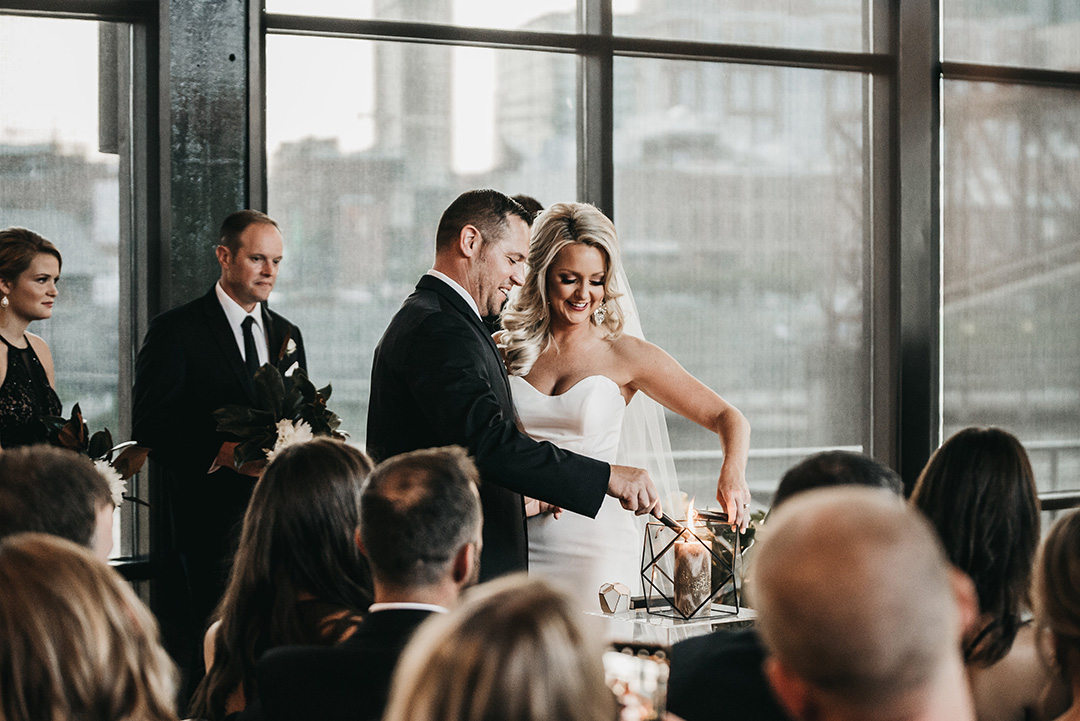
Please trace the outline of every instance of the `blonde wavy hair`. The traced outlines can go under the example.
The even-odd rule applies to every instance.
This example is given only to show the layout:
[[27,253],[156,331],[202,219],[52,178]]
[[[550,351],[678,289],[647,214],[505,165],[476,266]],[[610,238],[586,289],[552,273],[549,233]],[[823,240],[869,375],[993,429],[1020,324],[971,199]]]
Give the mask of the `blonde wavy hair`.
[[[617,299],[622,295],[617,286],[615,269],[619,266],[619,245],[613,222],[594,206],[582,203],[556,203],[542,213],[534,223],[528,261],[528,270],[524,284],[502,311],[501,320],[503,330],[499,345],[504,354],[510,375],[524,376],[528,374],[536,360],[551,342],[547,284],[548,271],[558,253],[569,244],[581,244],[596,248],[605,258],[605,273],[603,281],[606,316],[600,327],[604,329],[608,338],[616,338],[622,333],[625,315]],[[595,315],[590,321],[596,324]]]
[[158,627],[152,615],[123,579],[88,550],[62,538],[35,532],[11,536],[0,543],[0,684],[0,721],[40,721],[50,719],[83,719],[89,721],[177,721],[174,709],[177,676],[174,664],[160,645]]
[[602,660],[603,647],[572,600],[543,581],[521,575],[504,577],[473,589],[461,606],[445,615],[438,614],[423,625],[408,644],[396,670],[384,721],[552,721],[610,721],[616,718],[616,699],[606,685]]

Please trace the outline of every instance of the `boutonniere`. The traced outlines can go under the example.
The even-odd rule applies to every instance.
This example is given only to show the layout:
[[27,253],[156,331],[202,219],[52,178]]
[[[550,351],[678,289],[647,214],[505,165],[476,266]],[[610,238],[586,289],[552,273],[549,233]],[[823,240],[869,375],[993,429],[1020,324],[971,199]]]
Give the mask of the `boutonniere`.
[[326,406],[332,391],[330,384],[318,390],[297,364],[288,378],[276,367],[269,363],[262,366],[254,375],[255,406],[229,405],[214,412],[218,430],[241,439],[224,443],[209,473],[230,465],[242,473],[257,476],[268,461],[284,447],[309,440],[318,436],[328,436],[343,439],[348,435],[338,429],[341,419]]
[[285,337],[279,351],[277,359],[279,363],[293,355],[297,352],[297,343],[291,336],[292,327],[287,329]]
[[140,470],[150,452],[149,448],[138,446],[134,440],[114,445],[111,434],[107,428],[90,435],[79,405],[74,404],[70,420],[55,416],[44,416],[43,421],[49,432],[49,442],[53,445],[72,450],[91,459],[97,469],[108,481],[114,504],[118,507],[125,499],[141,503],[146,502],[124,495],[128,480]]

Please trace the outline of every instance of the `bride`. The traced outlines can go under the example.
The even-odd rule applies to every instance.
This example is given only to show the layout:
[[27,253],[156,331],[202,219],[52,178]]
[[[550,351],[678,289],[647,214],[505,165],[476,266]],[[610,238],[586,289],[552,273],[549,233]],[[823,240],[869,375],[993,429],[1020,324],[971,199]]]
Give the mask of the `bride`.
[[[525,283],[501,314],[503,330],[496,336],[509,372],[514,404],[524,431],[532,437],[608,462],[647,467],[660,490],[665,509],[678,508],[664,497],[663,475],[672,476],[668,494],[675,488],[662,410],[649,399],[717,433],[724,453],[716,496],[722,508],[741,530],[749,523],[750,493],[745,479],[750,425],[737,409],[691,375],[661,348],[644,341],[621,266],[615,227],[605,215],[589,204],[559,203],[541,214],[534,225]],[[530,573],[547,577],[576,594],[586,609],[597,610],[599,586],[608,582],[624,582],[634,595],[641,595],[640,563],[643,537],[633,517],[612,498],[606,498],[595,520],[530,501],[528,527]],[[646,436],[655,442],[655,448],[645,449]]]

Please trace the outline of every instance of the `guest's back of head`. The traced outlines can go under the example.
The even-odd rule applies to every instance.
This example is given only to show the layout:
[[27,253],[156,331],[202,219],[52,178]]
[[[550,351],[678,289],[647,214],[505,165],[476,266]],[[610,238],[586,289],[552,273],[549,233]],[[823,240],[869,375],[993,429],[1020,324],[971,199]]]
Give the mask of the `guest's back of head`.
[[[767,667],[772,684],[797,718],[803,716],[792,702],[791,688],[802,688],[802,703],[812,694],[816,705],[848,711],[834,718],[915,718],[951,669],[956,686],[964,687],[958,648],[961,623],[952,576],[936,536],[925,520],[890,493],[866,488],[831,488],[806,492],[784,504],[770,520],[756,554],[755,581],[758,628],[771,657]],[[970,700],[965,694],[952,701],[969,710]]]
[[377,584],[396,589],[413,589],[438,584],[452,573],[451,567],[459,551],[469,543],[473,546],[474,568],[477,572],[482,518],[478,490],[479,474],[474,463],[460,446],[415,451],[389,458],[377,467],[365,485],[361,497],[361,538]]
[[59,537],[27,532],[0,541],[0,669],[0,719],[7,721],[41,721],[47,719],[84,719],[88,721],[175,721],[176,668],[160,645],[156,621],[124,580],[87,550]]
[[112,545],[111,526],[113,503],[108,483],[89,459],[73,451],[44,445],[37,445],[5,450],[0,456],[0,538],[20,532],[38,532],[52,534],[94,550],[100,558],[106,558]]
[[1047,536],[1039,555],[1035,571],[1034,600],[1037,623],[1048,639],[1053,663],[1066,678],[1066,683],[1074,689],[1073,710],[1080,710],[1080,696],[1076,696],[1075,689],[1080,688],[1080,511],[1075,510],[1056,521]]
[[551,721],[610,721],[616,717],[615,697],[605,685],[600,641],[583,624],[585,619],[570,598],[541,581],[511,576],[476,587],[457,610],[429,621],[415,634],[400,662],[395,677],[385,721]]
[[821,452],[808,456],[783,474],[770,507],[774,509],[798,493],[816,488],[849,485],[884,489],[900,496],[903,492],[902,478],[895,471],[865,454],[846,451],[833,450]]
[[1009,651],[1021,623],[1021,616],[1029,606],[1029,590],[1034,559],[1040,535],[1039,505],[1034,475],[1026,452],[1014,436],[1001,429],[971,427],[956,433],[935,452],[919,477],[911,498],[912,504],[926,515],[942,540],[949,560],[974,581],[985,622],[981,631],[967,641],[966,656],[969,663],[988,665],[997,662]]
[[[192,715],[213,720],[224,717],[226,698],[238,687],[254,691],[256,659],[267,649],[283,644],[335,643],[347,623],[354,623],[372,601],[369,568],[354,539],[359,525],[359,495],[373,464],[363,452],[337,440],[319,438],[284,448],[269,463],[255,487],[242,526],[240,542],[228,584],[215,616],[221,621],[213,642],[213,663],[192,699]],[[314,622],[304,608],[313,605],[342,612]]]

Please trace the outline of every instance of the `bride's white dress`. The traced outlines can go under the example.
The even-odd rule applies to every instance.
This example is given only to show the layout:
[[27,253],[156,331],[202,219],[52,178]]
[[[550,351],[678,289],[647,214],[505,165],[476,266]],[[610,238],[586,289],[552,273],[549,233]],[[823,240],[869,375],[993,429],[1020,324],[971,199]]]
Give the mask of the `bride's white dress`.
[[[595,520],[569,511],[556,520],[550,513],[528,519],[529,574],[541,576],[571,593],[586,611],[600,611],[598,592],[603,583],[618,582],[627,585],[633,595],[641,595],[640,562],[642,547],[633,514],[623,509],[617,499],[606,496]],[[549,441],[562,448],[610,463],[615,463],[626,405],[618,385],[604,375],[592,375],[583,379],[562,394],[552,396],[541,393],[520,376],[510,376],[514,405],[525,432],[534,439]]]

